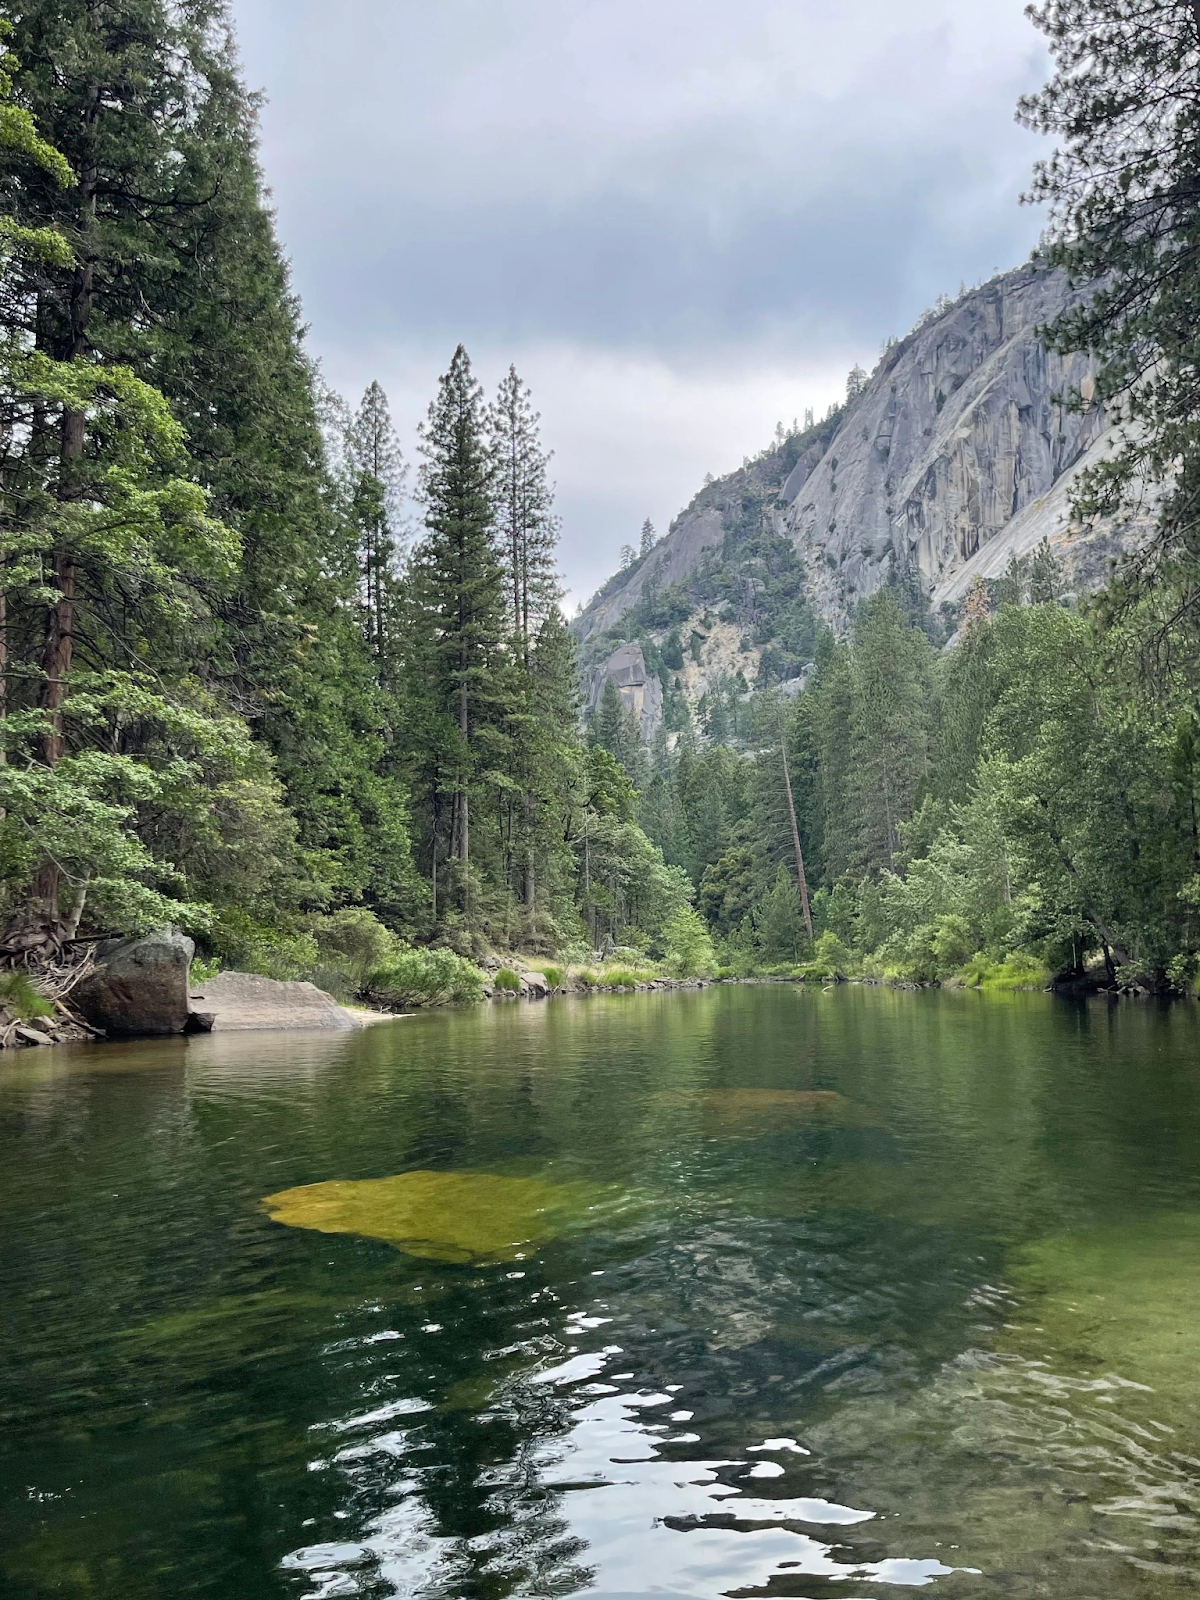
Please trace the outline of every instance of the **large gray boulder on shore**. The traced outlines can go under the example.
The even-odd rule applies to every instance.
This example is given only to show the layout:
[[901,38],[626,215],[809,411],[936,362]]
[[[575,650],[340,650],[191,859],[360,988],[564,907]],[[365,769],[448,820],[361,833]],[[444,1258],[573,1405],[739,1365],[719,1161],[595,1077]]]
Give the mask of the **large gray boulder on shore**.
[[210,1031],[297,1030],[353,1031],[361,1022],[311,983],[278,981],[252,974],[225,972],[203,982],[189,983],[194,942],[177,930],[165,928],[141,937],[107,940],[96,948],[96,971],[71,992],[70,1003],[89,1025],[111,1037],[151,1037]]
[[145,936],[104,941],[96,950],[97,970],[70,992],[70,1004],[88,1024],[112,1037],[164,1036],[182,1034],[188,1025],[191,1008],[188,990],[189,971],[194,952],[194,942],[176,929],[161,929]]

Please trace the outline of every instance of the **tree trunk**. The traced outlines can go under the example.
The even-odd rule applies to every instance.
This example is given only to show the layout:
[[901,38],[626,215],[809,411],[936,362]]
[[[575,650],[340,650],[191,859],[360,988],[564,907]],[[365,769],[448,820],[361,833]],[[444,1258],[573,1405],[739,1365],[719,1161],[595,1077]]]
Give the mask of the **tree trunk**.
[[810,907],[806,874],[801,846],[786,749],[786,738],[781,733],[781,751],[786,793],[798,873],[798,878],[802,907],[806,928],[810,942],[814,942],[814,931]]
[[67,679],[72,663],[77,568],[69,552],[58,552],[55,569],[55,584],[60,598],[48,609],[42,665],[44,676],[40,703],[50,719],[41,739],[42,759],[47,766],[54,767],[65,752],[63,712],[67,691]]
[[64,927],[64,937],[66,941],[74,940],[77,935],[86,902],[88,890],[88,884],[85,878],[77,886],[73,904]]
[[[42,760],[53,768],[65,752],[64,707],[73,652],[77,572],[73,552],[62,546],[55,551],[53,578],[58,597],[47,608],[42,665],[44,677],[39,702],[47,721],[41,740]],[[86,354],[94,295],[96,198],[100,170],[93,159],[82,166],[79,191],[80,240],[69,302],[70,336],[63,354],[66,360],[77,361]],[[68,505],[82,498],[85,489],[77,470],[85,448],[87,419],[83,411],[67,410],[62,419],[58,500]],[[61,872],[58,864],[48,859],[40,863],[34,888],[35,897],[45,902],[49,917],[58,921]],[[93,132],[101,114],[101,90],[94,87],[85,120]]]
[[532,812],[532,798],[527,791],[523,797],[523,805],[525,817],[526,863],[525,869],[524,896],[527,911],[532,913],[536,903],[536,876],[535,851],[532,836],[531,816]]
[[[469,859],[469,815],[468,792],[460,770],[459,789],[456,795],[456,822],[457,826],[456,855],[458,860],[465,864]],[[469,711],[467,686],[464,674],[460,682],[458,694],[459,728],[465,750],[469,734]]]
[[[7,596],[3,585],[4,579],[3,568],[0,566],[0,732],[7,717]],[[4,766],[7,762],[6,746],[0,737],[0,766]],[[0,808],[0,820],[3,820],[4,813]]]
[[883,793],[885,813],[886,841],[889,859],[889,867],[894,867],[895,843],[895,838],[887,770],[885,768],[883,783]]

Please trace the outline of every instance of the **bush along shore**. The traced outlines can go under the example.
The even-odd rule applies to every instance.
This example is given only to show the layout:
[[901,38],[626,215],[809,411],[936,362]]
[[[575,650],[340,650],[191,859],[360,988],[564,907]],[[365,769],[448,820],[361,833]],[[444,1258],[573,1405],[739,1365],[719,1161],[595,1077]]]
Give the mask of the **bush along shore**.
[[43,948],[0,952],[0,1050],[52,1044],[245,1028],[352,1027],[421,1009],[567,996],[700,989],[714,984],[801,983],[825,988],[844,983],[989,992],[1052,991],[1073,995],[1154,993],[1152,988],[1118,975],[1115,982],[1102,959],[1055,973],[1036,958],[1018,951],[994,958],[978,954],[942,973],[855,952],[829,929],[817,937],[808,961],[768,964],[727,948],[719,952],[696,911],[684,907],[671,922],[656,955],[633,946],[592,952],[577,945],[553,960],[533,952],[482,953],[471,959],[450,948],[409,946],[361,906],[315,920],[309,934],[308,960],[283,973],[226,969],[218,960],[193,959],[194,942],[177,929],[165,928],[139,938],[71,941],[50,955]]

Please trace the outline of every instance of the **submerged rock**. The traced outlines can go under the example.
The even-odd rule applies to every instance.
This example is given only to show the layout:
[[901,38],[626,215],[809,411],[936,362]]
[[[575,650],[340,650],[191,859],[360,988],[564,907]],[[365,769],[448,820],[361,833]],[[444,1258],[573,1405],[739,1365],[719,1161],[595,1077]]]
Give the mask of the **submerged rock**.
[[603,1194],[596,1186],[579,1182],[559,1184],[540,1178],[516,1178],[465,1172],[413,1171],[386,1178],[358,1181],[334,1181],[285,1190],[266,1198],[265,1204],[274,1221],[327,1233],[349,1233],[389,1242],[412,1256],[450,1262],[503,1261],[521,1257],[529,1249],[559,1233],[597,1205]]
[[793,1119],[850,1126],[864,1122],[862,1110],[837,1092],[828,1090],[801,1090],[740,1088],[726,1090],[666,1091],[656,1097],[660,1104],[680,1110],[699,1109],[705,1117],[719,1124],[735,1124],[763,1120]]

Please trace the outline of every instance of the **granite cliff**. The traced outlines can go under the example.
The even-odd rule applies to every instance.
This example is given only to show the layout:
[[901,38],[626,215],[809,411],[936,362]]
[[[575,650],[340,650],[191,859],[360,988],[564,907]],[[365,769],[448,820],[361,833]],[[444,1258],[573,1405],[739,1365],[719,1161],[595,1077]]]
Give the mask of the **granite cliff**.
[[[653,643],[676,631],[703,636],[694,661],[703,675],[705,646],[719,623],[739,629],[746,677],[790,680],[802,669],[806,618],[845,630],[859,601],[887,583],[900,583],[938,618],[948,635],[974,578],[1000,576],[1011,560],[1049,539],[1062,561],[1068,585],[1079,593],[1103,583],[1113,558],[1148,531],[1150,510],[1098,526],[1072,523],[1068,505],[1070,484],[1082,467],[1111,448],[1113,429],[1094,395],[1093,367],[1087,355],[1060,356],[1047,350],[1036,331],[1069,303],[1064,277],[1029,265],[1002,275],[944,307],[887,350],[861,392],[837,413],[701,490],[652,551],[608,582],[571,624],[583,647],[590,698],[603,692],[607,654],[621,637]],[[1080,397],[1078,410],[1061,402],[1067,394]]]

